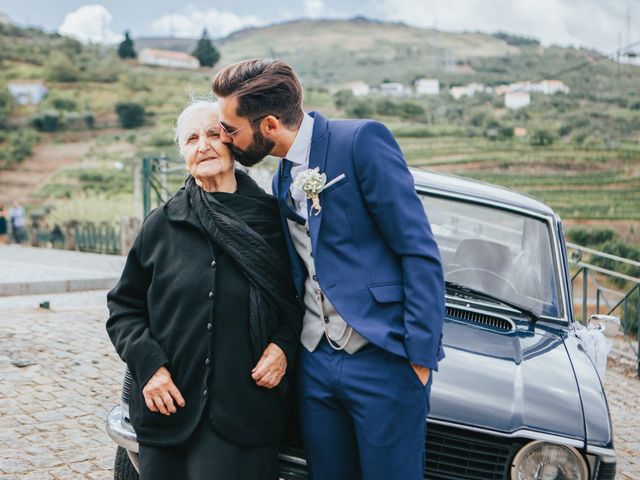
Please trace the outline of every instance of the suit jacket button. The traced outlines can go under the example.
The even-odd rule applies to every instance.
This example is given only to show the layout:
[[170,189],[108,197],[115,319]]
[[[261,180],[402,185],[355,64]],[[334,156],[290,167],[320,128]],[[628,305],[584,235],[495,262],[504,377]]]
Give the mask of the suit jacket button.
[[214,292],[212,291],[211,290],[208,294],[208,298],[212,299],[214,296]]
[[206,327],[206,328],[208,331],[212,330],[213,325],[212,323],[208,323]]
[[203,393],[203,397],[205,397],[206,398],[208,394],[208,390],[206,389],[204,389]]
[[216,266],[216,262],[214,259],[211,263],[211,268],[215,268]]
[[209,366],[211,362],[210,363],[210,358],[206,358],[205,361],[205,365],[208,366]]

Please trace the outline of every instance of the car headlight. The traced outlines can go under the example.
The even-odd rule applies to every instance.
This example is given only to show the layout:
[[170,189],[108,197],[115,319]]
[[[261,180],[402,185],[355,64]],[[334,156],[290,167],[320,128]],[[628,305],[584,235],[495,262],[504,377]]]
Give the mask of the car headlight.
[[514,458],[511,470],[511,480],[588,480],[588,472],[586,463],[578,451],[573,447],[538,441],[534,441],[524,446]]

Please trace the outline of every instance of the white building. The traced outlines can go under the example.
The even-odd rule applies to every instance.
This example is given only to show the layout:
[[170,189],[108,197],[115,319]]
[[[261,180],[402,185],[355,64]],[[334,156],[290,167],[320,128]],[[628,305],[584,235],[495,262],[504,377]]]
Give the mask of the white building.
[[355,81],[349,83],[345,85],[345,88],[351,91],[354,96],[358,97],[367,96],[370,92],[370,88],[368,84],[363,81]]
[[568,86],[565,85],[562,81],[558,80],[545,80],[540,82],[542,94],[543,93],[547,95],[552,95],[558,93],[563,93],[567,94],[570,90]]
[[472,83],[465,86],[457,87],[453,87],[450,89],[450,93],[457,101],[464,96],[473,97],[476,93],[480,93],[485,91],[486,89],[484,85],[479,83]]
[[406,89],[404,85],[400,83],[392,82],[385,82],[380,85],[380,93],[385,96],[398,97],[404,96],[406,93]]
[[48,90],[42,81],[37,80],[33,81],[14,81],[8,84],[8,90],[18,105],[35,105],[41,102],[46,97]]
[[139,62],[143,64],[174,68],[187,69],[196,69],[200,67],[198,59],[185,53],[166,50],[153,49],[149,48],[145,48],[139,53],[138,58]]
[[527,92],[507,92],[505,95],[505,107],[509,109],[515,110],[529,106],[531,102],[530,94]]
[[438,95],[440,90],[439,79],[432,79],[420,78],[415,83],[415,95]]

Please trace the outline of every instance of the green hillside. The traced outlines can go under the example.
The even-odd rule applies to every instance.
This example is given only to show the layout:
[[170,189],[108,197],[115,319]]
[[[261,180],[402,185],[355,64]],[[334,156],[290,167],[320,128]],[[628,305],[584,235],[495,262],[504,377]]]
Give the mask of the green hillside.
[[[555,47],[542,48],[536,40],[505,34],[449,33],[360,19],[348,20],[304,20],[245,30],[215,42],[223,57],[216,68],[244,58],[265,56],[282,58],[295,66],[305,84],[305,109],[320,111],[331,117],[373,117],[387,124],[395,133],[409,163],[415,167],[455,173],[514,188],[544,200],[569,222],[613,226],[628,241],[640,240],[640,68],[616,63],[590,50]],[[171,127],[190,94],[208,95],[214,69],[187,71],[151,67],[117,59],[113,48],[82,45],[73,40],[41,31],[0,25],[0,194],[12,183],[2,180],[2,170],[46,160],[46,146],[87,152],[75,162],[66,156],[65,168],[50,176],[37,176],[37,167],[28,169],[32,178],[31,204],[48,211],[51,222],[80,217],[112,221],[132,212],[132,171],[135,160],[163,152],[175,156]],[[484,93],[455,101],[448,93],[448,87],[477,81],[492,86],[518,81],[558,78],[570,87],[570,93],[553,95],[532,94],[532,105],[516,111],[505,109],[503,96]],[[421,76],[440,79],[441,94],[427,97],[391,99],[373,95],[362,100],[339,90],[346,81],[363,80],[373,87],[385,80],[409,83]],[[13,80],[43,79],[50,93],[37,107],[12,105],[5,86]],[[129,101],[144,107],[144,125],[125,130],[117,119],[116,104]],[[144,46],[190,52],[194,40],[151,38],[137,40],[133,31],[137,51]],[[80,139],[85,147],[71,147]]]

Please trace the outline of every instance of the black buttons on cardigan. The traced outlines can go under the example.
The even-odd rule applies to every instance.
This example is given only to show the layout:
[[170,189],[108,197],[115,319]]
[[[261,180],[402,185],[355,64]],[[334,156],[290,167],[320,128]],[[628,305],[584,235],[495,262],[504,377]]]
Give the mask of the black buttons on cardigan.
[[212,299],[214,297],[214,293],[213,291],[209,291],[208,296],[209,299]]
[[207,330],[210,331],[212,330],[213,326],[214,325],[210,322],[209,322],[206,327]]
[[324,316],[324,322],[328,324],[329,322],[330,321],[328,316]]
[[311,235],[309,230],[306,230],[306,233],[309,238]]
[[312,276],[313,280],[317,282],[318,280],[317,276],[315,275]]

